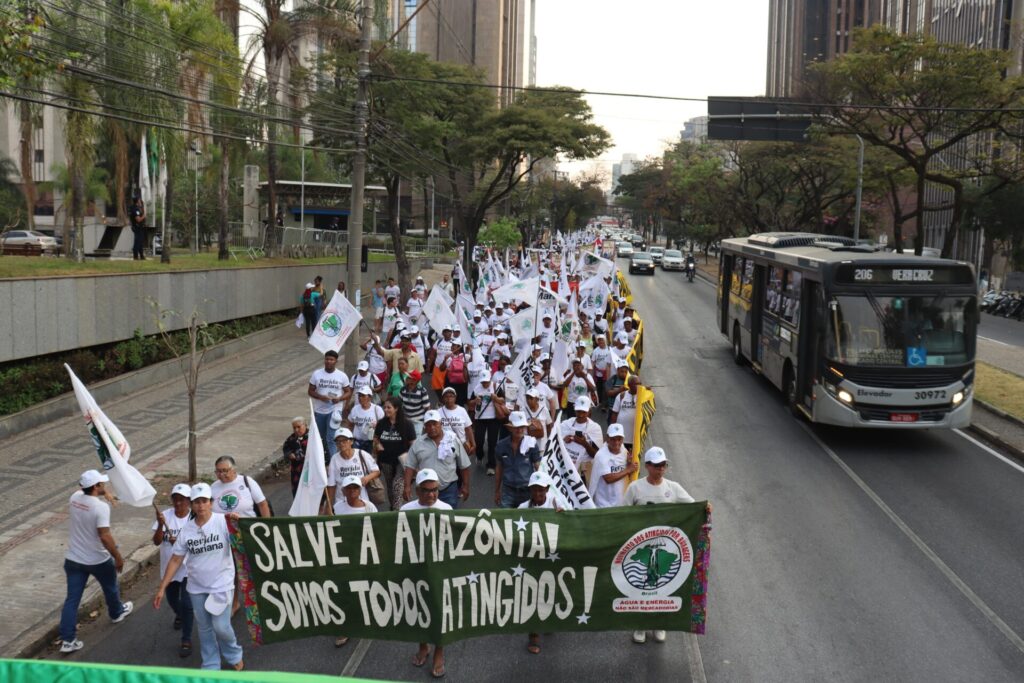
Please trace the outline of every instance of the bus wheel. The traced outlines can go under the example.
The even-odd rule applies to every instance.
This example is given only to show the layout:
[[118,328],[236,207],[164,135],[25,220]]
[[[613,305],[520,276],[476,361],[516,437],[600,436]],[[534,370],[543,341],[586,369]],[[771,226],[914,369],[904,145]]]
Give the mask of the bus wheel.
[[740,366],[745,365],[745,359],[742,353],[739,330],[738,326],[734,326],[732,341],[734,362]]
[[801,417],[801,412],[798,407],[799,399],[796,375],[791,366],[787,365],[784,372],[783,388],[785,400],[789,411],[796,417]]

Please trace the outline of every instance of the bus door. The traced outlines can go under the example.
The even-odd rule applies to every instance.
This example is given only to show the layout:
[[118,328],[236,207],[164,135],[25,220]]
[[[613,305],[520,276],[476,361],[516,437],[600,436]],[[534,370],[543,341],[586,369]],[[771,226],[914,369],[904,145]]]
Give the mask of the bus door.
[[720,262],[719,274],[718,297],[717,301],[719,309],[718,312],[720,331],[728,337],[729,333],[729,296],[733,267],[734,255],[722,252]]
[[827,313],[823,289],[821,283],[808,280],[804,280],[800,308],[804,312],[800,321],[798,347],[798,390],[803,406],[813,409],[812,395],[814,383],[820,370],[821,357],[824,347]]
[[[764,300],[764,287],[766,266],[758,264],[753,264],[752,283],[752,296],[750,300],[750,337],[751,361],[759,365],[763,363],[762,345],[760,344],[763,316],[762,306],[758,303]],[[748,264],[752,263],[748,258]]]

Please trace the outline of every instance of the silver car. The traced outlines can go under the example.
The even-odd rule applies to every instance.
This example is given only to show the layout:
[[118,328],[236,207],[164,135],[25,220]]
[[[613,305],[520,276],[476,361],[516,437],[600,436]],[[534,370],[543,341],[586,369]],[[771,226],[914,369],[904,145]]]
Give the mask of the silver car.
[[634,251],[632,244],[629,242],[624,241],[617,244],[617,255],[620,257],[630,257],[633,255]]
[[4,234],[2,238],[3,247],[16,246],[38,246],[42,251],[49,252],[58,250],[58,241],[53,237],[37,231],[31,230],[13,230]]
[[666,271],[671,270],[679,270],[681,271],[685,269],[685,260],[681,251],[679,250],[666,250],[662,256],[661,265],[662,269]]

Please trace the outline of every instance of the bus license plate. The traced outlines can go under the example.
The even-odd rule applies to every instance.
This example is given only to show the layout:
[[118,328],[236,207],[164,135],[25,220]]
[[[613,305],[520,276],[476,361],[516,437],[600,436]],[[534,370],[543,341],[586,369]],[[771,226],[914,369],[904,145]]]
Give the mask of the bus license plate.
[[895,422],[901,422],[906,423],[919,421],[919,413],[892,413],[890,416],[890,421]]

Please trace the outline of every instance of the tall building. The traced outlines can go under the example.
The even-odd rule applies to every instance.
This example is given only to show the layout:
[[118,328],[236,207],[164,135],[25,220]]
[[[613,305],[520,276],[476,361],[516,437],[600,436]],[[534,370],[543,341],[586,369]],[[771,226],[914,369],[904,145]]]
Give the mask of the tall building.
[[706,142],[708,135],[708,116],[699,116],[690,119],[684,122],[684,128],[680,133],[680,139],[697,143],[701,143]]

